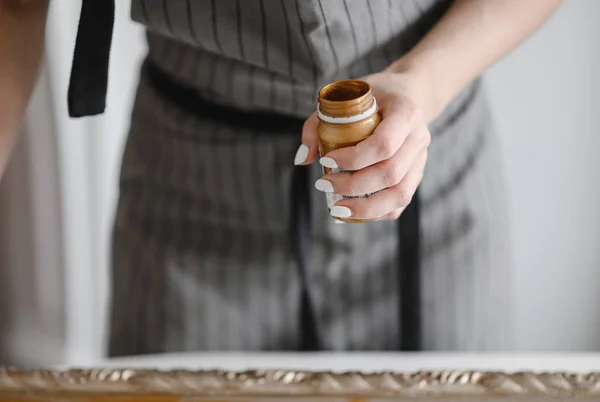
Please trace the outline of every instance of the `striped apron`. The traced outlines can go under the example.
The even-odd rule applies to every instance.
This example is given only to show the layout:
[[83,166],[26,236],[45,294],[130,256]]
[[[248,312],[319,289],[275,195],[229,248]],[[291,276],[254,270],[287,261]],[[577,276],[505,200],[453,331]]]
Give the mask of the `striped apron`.
[[[380,71],[411,48],[447,10],[448,0],[132,0],[132,17],[148,27],[149,54],[142,70],[122,167],[119,202],[114,231],[110,355],[208,350],[498,350],[512,347],[510,268],[502,169],[480,78],[468,86],[431,125],[432,139],[427,166],[417,202],[396,222],[336,225],[329,217],[323,194],[313,191],[311,184],[322,175],[318,165],[295,170],[292,161],[300,140],[302,120],[314,110],[317,89],[326,82]],[[87,84],[85,61],[100,55],[86,50],[90,41],[110,40],[110,24],[98,25],[94,39],[80,28],[69,95],[71,115],[82,116],[103,111],[103,81]],[[98,0],[88,0],[87,12],[99,5]]]

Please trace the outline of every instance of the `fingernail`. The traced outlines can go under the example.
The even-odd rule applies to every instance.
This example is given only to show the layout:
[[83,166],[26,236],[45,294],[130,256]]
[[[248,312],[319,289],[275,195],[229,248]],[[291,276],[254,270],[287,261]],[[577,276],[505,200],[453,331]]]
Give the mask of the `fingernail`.
[[324,157],[320,158],[320,164],[325,167],[333,169],[338,168],[338,164],[337,163],[333,158],[327,157]]
[[352,212],[351,211],[348,207],[342,206],[335,206],[331,209],[330,213],[332,217],[333,216],[339,218],[348,218],[352,216]]
[[320,191],[327,193],[333,193],[334,189],[332,184],[330,181],[323,179],[318,179],[315,183],[315,188]]
[[298,149],[295,155],[294,164],[296,165],[300,165],[306,161],[309,153],[309,147],[303,144],[301,144]]
[[346,224],[346,222],[336,219],[334,219],[334,223],[337,224]]

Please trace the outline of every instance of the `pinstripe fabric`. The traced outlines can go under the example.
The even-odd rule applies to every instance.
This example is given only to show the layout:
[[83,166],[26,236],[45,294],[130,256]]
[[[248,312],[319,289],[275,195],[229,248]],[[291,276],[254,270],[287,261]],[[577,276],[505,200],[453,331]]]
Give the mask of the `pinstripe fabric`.
[[[245,109],[266,109],[297,116],[306,116],[313,111],[316,88],[337,79],[360,76],[383,69],[417,41],[444,11],[448,2],[437,0],[418,0],[420,6],[416,6],[412,0],[392,1],[336,0],[220,0],[170,0],[165,3],[161,0],[132,0],[132,18],[149,26],[150,59],[175,77],[198,89],[203,95],[222,103]],[[192,47],[196,57],[208,59],[211,68],[198,67],[191,80],[176,67],[174,51],[181,54],[183,47]],[[218,80],[219,72],[226,75],[227,79]]]
[[[122,169],[121,192],[114,233],[113,296],[110,355],[193,350],[293,350],[299,348],[300,332],[297,319],[301,286],[287,235],[293,155],[299,143],[300,132],[265,133],[254,129],[235,129],[226,122],[214,122],[178,109],[153,89],[143,72],[138,91]],[[238,109],[265,110],[302,117],[312,112],[317,88],[328,81],[376,72],[408,50],[423,36],[449,5],[445,0],[133,0],[132,17],[148,26],[149,59],[176,80],[198,91],[200,95]],[[500,161],[481,84],[479,79],[463,91],[430,127],[434,138],[421,191],[421,214],[423,346],[432,350],[480,350],[510,348],[510,286],[506,215]],[[394,221],[354,225],[334,225],[328,217],[323,195],[314,191],[311,196],[311,251],[307,272],[322,347],[333,350],[391,350],[399,348],[397,230]],[[312,181],[322,174],[317,166],[310,168]]]

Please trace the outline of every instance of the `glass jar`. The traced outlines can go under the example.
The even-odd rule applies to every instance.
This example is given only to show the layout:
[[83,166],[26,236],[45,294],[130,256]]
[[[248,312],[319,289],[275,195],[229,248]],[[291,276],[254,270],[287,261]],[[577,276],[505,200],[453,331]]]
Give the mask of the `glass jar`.
[[[321,157],[334,150],[355,145],[369,137],[381,121],[381,116],[378,112],[377,104],[370,86],[367,82],[359,80],[344,80],[331,83],[323,87],[319,92],[319,100],[317,112],[320,121],[317,129],[320,143],[319,148]],[[327,203],[330,210],[340,200],[350,197],[332,193],[326,193]],[[334,218],[341,221],[350,223],[355,222],[364,222],[369,220]],[[324,168],[324,174],[344,172],[340,169]]]

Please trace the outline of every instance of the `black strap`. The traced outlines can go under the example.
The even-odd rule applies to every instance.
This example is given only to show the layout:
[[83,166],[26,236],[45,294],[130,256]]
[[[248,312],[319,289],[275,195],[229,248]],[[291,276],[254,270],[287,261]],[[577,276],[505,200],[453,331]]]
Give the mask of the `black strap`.
[[70,117],[82,117],[95,115],[103,113],[105,109],[108,80],[109,57],[113,30],[115,5],[114,0],[83,0],[81,10],[68,92],[68,108]]
[[419,192],[417,191],[413,197],[412,201],[403,212],[398,221],[399,237],[399,265],[400,315],[399,319],[401,330],[401,351],[421,351],[421,283],[420,229],[420,217]]
[[298,166],[293,170],[290,195],[291,199],[290,212],[290,237],[292,250],[297,262],[301,288],[300,315],[301,342],[300,351],[316,351],[320,350],[317,322],[314,312],[307,269],[309,265],[311,232],[310,231],[310,219],[311,215],[310,206],[310,176],[308,167]]
[[152,89],[158,93],[161,97],[178,108],[192,115],[201,116],[206,119],[249,130],[253,130],[263,133],[271,133],[277,135],[283,132],[291,132],[300,133],[305,120],[295,116],[288,116],[269,111],[257,110],[244,110],[221,104],[205,99],[210,96],[197,89],[178,82],[150,60],[146,59],[142,66],[142,79],[147,79]]

